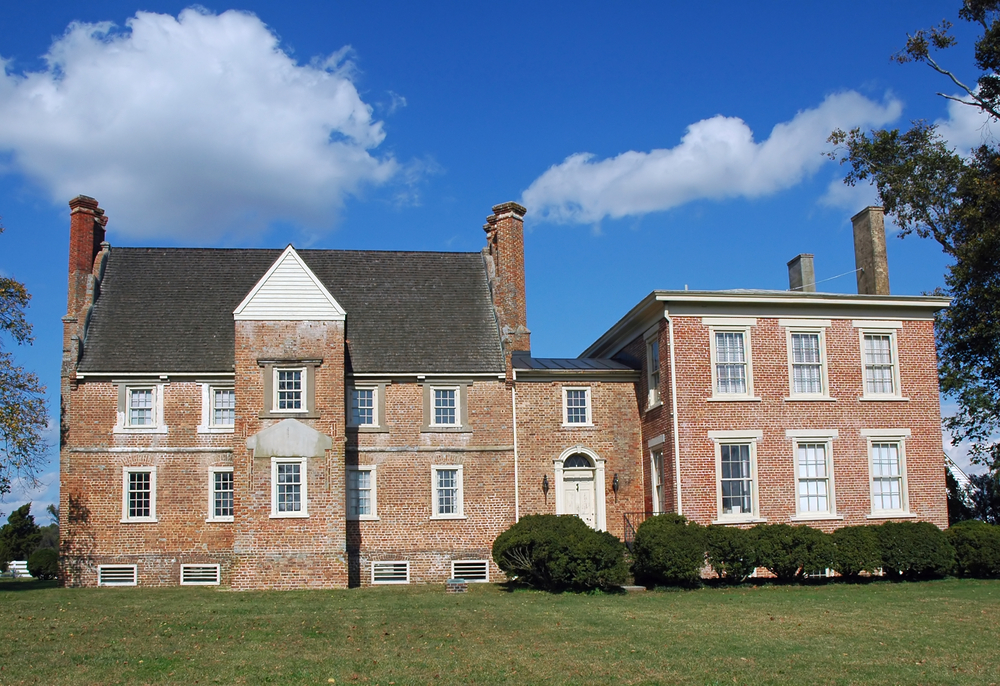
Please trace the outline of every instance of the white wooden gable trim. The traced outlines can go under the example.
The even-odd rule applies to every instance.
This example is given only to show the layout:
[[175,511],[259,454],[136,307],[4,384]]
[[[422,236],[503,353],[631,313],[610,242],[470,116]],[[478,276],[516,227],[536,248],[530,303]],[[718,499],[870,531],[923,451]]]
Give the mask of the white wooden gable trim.
[[344,320],[346,312],[304,262],[290,244],[234,311],[234,320],[266,320],[277,321],[300,320]]

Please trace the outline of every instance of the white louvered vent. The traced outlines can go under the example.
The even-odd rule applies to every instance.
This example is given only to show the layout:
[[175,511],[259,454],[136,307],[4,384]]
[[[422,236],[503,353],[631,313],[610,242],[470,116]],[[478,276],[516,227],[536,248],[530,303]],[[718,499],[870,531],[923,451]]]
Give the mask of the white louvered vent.
[[220,585],[220,566],[217,564],[181,564],[181,585]]
[[408,561],[377,561],[372,563],[372,584],[405,584],[409,583],[409,572],[410,570]]
[[469,582],[488,582],[488,561],[484,560],[456,560],[452,562],[451,578],[458,579],[463,579]]
[[100,565],[98,568],[98,585],[103,586],[133,586],[137,585],[137,565]]

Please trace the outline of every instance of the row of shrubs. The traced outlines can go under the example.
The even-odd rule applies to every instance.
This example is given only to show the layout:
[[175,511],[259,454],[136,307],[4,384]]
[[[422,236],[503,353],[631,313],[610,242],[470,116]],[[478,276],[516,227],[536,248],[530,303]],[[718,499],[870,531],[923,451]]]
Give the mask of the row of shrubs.
[[[743,583],[758,567],[767,569],[780,581],[791,581],[832,569],[849,580],[880,573],[891,579],[913,580],[941,577],[950,574],[980,578],[1000,577],[1000,527],[977,521],[962,522],[944,532],[928,522],[887,522],[880,525],[843,527],[829,534],[807,526],[759,525],[749,529],[698,525],[679,515],[666,514],[648,518],[637,530],[632,556],[635,581],[648,585],[698,585],[707,564],[724,583]],[[528,515],[496,538],[492,549],[493,559],[509,579],[549,590],[611,589],[626,584],[630,572],[624,544],[612,534],[593,530],[576,516]]]
[[941,577],[951,574],[968,577],[989,578],[1000,576],[1000,528],[978,521],[962,522],[944,532],[929,522],[888,522],[878,525],[842,527],[829,534],[808,526],[793,526],[786,524],[762,524],[748,529],[720,526],[701,526],[678,515],[666,514],[647,519],[637,530],[633,551],[636,582],[652,585],[695,585],[701,582],[703,570],[707,563],[725,583],[742,583],[757,568],[765,568],[780,581],[794,581],[809,575],[822,575],[830,568],[848,580],[880,574],[890,579],[915,580]]

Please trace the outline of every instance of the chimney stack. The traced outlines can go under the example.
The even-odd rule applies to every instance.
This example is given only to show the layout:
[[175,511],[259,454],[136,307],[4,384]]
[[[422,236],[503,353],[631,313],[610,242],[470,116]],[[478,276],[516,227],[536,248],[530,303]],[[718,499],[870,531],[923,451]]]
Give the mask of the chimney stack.
[[526,325],[526,310],[524,256],[523,221],[527,209],[515,202],[508,202],[492,207],[493,214],[488,217],[484,229],[487,235],[487,246],[484,250],[494,306],[498,321],[507,369],[508,377],[511,377],[511,355],[513,351],[530,351],[530,332]]
[[800,254],[787,263],[789,279],[789,290],[799,292],[815,292],[814,254]]
[[882,207],[869,206],[857,214],[852,218],[857,274],[858,293],[868,295],[890,295],[884,224],[884,212]]
[[101,252],[101,244],[105,239],[105,229],[108,219],[104,214],[104,210],[99,208],[97,200],[88,196],[80,195],[70,200],[69,205],[71,210],[70,225],[68,315],[77,317],[81,315],[94,267],[95,258]]

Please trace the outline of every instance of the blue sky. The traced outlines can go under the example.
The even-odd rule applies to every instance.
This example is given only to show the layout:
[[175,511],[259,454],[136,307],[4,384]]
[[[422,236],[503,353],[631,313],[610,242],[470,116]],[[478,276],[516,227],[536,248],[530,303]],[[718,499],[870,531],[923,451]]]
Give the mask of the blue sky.
[[[956,16],[960,2],[843,2],[834,4],[790,2],[646,3],[422,3],[358,2],[205,4],[196,10],[177,2],[4,3],[0,9],[0,215],[7,230],[0,239],[0,272],[22,280],[31,291],[36,344],[15,350],[18,361],[41,374],[57,411],[62,316],[65,312],[69,198],[80,193],[96,196],[108,213],[111,245],[199,245],[473,251],[483,246],[482,225],[493,204],[516,199],[529,206],[525,238],[529,321],[536,356],[575,356],[652,289],[787,288],[786,260],[801,252],[815,253],[818,280],[854,270],[849,217],[876,198],[870,189],[844,189],[841,168],[824,157],[831,128],[905,126],[912,118],[939,121],[955,146],[966,150],[987,134],[974,116],[934,94],[950,85],[921,65],[897,65],[888,58],[903,47],[907,33]],[[946,259],[930,240],[889,238],[892,292],[917,295],[942,285]],[[57,453],[54,448],[41,490],[10,494],[0,511],[34,498],[36,514],[57,497]],[[969,26],[959,25],[960,46],[944,56],[968,82],[974,82]],[[825,291],[855,292],[853,274],[823,283]]]

